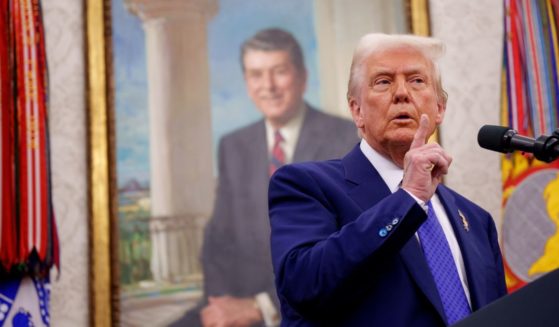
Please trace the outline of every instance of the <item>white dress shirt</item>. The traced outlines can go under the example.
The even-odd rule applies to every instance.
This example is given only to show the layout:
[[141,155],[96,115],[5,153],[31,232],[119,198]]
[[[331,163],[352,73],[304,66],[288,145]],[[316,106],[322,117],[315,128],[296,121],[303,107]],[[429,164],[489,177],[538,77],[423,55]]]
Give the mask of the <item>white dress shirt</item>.
[[[280,145],[285,155],[286,163],[292,163],[295,150],[303,122],[307,109],[306,105],[302,103],[300,108],[294,117],[283,126],[278,129],[284,140]],[[272,151],[275,140],[274,134],[276,130],[268,121],[265,122],[266,130],[266,134],[268,150],[269,154]]]
[[[431,197],[431,203],[440,224],[442,228],[450,248],[454,261],[456,265],[460,280],[465,292],[468,302],[471,308],[471,303],[469,290],[465,272],[465,268],[462,255],[457,240],[450,222],[445,210],[436,193]],[[397,191],[403,178],[403,169],[400,168],[390,160],[386,158],[373,149],[363,138],[360,143],[360,149],[366,157],[375,168],[392,193]],[[425,209],[427,208],[425,203],[409,192],[408,193]],[[419,237],[416,232],[416,236],[419,241]]]

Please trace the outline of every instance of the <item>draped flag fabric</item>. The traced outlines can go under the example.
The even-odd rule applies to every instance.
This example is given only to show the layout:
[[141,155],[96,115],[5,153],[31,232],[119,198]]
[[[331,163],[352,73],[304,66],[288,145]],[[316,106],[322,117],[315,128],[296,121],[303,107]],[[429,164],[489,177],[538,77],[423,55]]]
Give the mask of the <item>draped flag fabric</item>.
[[47,99],[48,84],[44,32],[39,0],[0,0],[0,326],[48,326],[49,269],[59,263],[58,241],[52,205],[48,138]]
[[[501,121],[503,125],[516,129],[520,134],[535,137],[542,135],[549,135],[559,128],[559,47],[558,36],[559,0],[505,0],[505,30],[503,60]],[[559,161],[547,164],[524,154],[516,153],[504,155],[502,159],[503,204],[502,247],[505,263],[506,280],[509,291],[514,291],[542,275],[559,267]]]

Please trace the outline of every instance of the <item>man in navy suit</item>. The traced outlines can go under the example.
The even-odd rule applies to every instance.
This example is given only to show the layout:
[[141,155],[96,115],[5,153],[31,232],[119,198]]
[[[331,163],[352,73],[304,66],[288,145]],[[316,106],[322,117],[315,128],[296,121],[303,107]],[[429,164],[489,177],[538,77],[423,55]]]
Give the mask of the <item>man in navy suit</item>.
[[353,56],[348,91],[348,102],[354,121],[362,137],[361,143],[341,159],[288,165],[281,168],[272,177],[269,188],[269,209],[272,232],[271,244],[276,286],[281,303],[282,326],[448,326],[506,294],[502,260],[493,219],[486,211],[440,183],[449,169],[452,157],[437,143],[425,143],[444,119],[447,96],[442,87],[436,61],[443,53],[443,45],[435,39],[406,35],[368,34],[361,39]]

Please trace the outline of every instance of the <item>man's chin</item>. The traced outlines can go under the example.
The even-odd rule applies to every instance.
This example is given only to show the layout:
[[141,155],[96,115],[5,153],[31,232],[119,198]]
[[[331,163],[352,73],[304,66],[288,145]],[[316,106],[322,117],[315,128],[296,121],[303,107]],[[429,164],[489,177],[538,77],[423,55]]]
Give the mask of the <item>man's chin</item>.
[[400,147],[409,147],[411,144],[413,140],[415,133],[415,129],[411,129],[407,130],[399,130],[394,132],[389,134],[391,135],[387,135],[389,140],[390,140],[390,144]]
[[283,109],[279,110],[271,110],[263,112],[266,119],[269,121],[282,125],[288,122],[294,115],[294,113],[288,111]]
[[417,128],[416,126],[404,126],[402,127],[394,128],[390,130],[386,133],[387,136],[395,140],[402,140],[402,141],[410,139],[413,140],[414,135],[415,135]]
[[264,106],[260,108],[260,110],[266,117],[275,118],[273,119],[279,118],[285,115],[286,113],[284,106],[273,106],[267,105],[269,106]]

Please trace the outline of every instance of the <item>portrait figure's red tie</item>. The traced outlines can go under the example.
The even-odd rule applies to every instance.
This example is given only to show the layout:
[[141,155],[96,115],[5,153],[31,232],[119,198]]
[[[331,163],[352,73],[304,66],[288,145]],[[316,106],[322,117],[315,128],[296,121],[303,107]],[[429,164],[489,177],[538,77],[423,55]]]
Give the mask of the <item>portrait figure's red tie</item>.
[[271,153],[269,164],[269,177],[280,167],[285,164],[285,154],[281,145],[284,141],[284,139],[279,131],[280,130],[276,130],[274,134],[274,144]]

